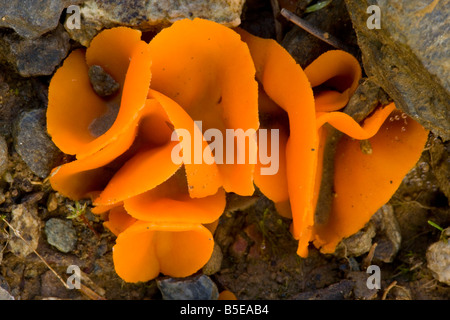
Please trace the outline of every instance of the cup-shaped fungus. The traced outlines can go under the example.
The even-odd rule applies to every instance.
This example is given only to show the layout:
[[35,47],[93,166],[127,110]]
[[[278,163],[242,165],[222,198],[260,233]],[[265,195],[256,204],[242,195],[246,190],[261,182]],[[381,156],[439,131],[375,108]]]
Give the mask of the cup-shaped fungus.
[[[314,204],[316,209],[313,237],[314,245],[325,253],[333,253],[337,244],[343,239],[355,233],[364,227],[374,213],[391,198],[399,186],[403,178],[419,159],[428,135],[427,130],[405,114],[397,110],[394,103],[384,106],[380,106],[359,125],[347,113],[337,111],[344,107],[356,89],[361,76],[360,66],[356,59],[342,51],[334,50],[325,53],[310,64],[305,71],[315,91],[316,116],[319,140],[318,153],[318,165],[316,175]],[[335,148],[333,151],[334,159],[327,159],[329,163],[324,163],[324,150],[329,131],[323,126],[327,123],[344,134],[333,136]],[[323,169],[331,176],[331,190],[321,189]],[[370,150],[363,150],[366,144]],[[385,121],[388,118],[395,121]]]
[[[247,161],[239,164],[238,153],[245,153],[246,160],[256,156],[256,143],[250,136],[259,128],[258,113],[258,93],[257,84],[254,78],[255,68],[248,47],[233,30],[211,21],[199,19],[190,20],[186,19],[178,21],[155,36],[149,43],[152,59],[152,89],[168,97],[183,107],[194,121],[201,121],[203,134],[216,131],[215,139],[226,138],[221,144],[227,146],[226,153],[218,148],[214,149],[215,161],[218,168],[218,176],[204,177],[200,181],[195,176],[196,167],[185,167],[190,187],[190,194],[195,197],[213,193],[204,184],[219,182],[227,192],[233,192],[242,195],[252,195],[254,191],[253,178],[255,162]],[[237,135],[229,135],[230,132],[237,133],[236,129],[248,134],[244,142]],[[211,146],[220,145],[219,141],[211,141],[213,137],[205,136],[205,140],[209,141]],[[233,147],[228,147],[231,141]]]
[[[274,202],[279,214],[293,219],[292,234],[299,241],[297,253],[304,258],[308,253],[307,247],[311,241],[324,252],[332,252],[339,241],[361,229],[379,207],[388,201],[398,187],[401,180],[419,159],[428,132],[411,119],[407,119],[410,128],[403,127],[403,135],[391,134],[394,130],[383,124],[388,116],[396,109],[394,104],[379,108],[360,125],[349,115],[339,110],[345,107],[361,80],[361,71],[358,61],[348,53],[337,50],[326,52],[309,65],[304,71],[284,49],[273,40],[259,38],[238,29],[243,39],[248,45],[255,63],[257,80],[260,84],[260,110],[261,128],[278,128],[280,132],[280,170],[277,176],[259,176],[259,169],[255,173],[255,183],[266,196]],[[334,192],[334,199],[326,199],[331,202],[327,219],[316,221],[315,212],[318,205],[323,170],[324,142],[328,134],[323,126],[327,123],[349,136],[341,141],[335,155]],[[361,151],[359,142],[351,139],[366,140],[377,145],[375,154],[366,155]],[[408,161],[402,161],[401,156],[408,157]],[[383,162],[386,170],[381,167]],[[389,168],[391,162],[396,162]]]
[[185,277],[194,273],[204,265],[209,259],[212,253],[214,245],[213,237],[210,231],[205,227],[198,224],[156,223],[141,221],[137,221],[130,226],[118,235],[115,246],[113,248],[113,258],[116,272],[120,277],[129,282],[147,281],[156,277],[160,272],[175,277]]
[[[238,144],[239,136],[231,136],[233,144],[231,162],[223,163],[218,157],[220,144],[207,135],[208,130],[217,130],[219,134],[213,137],[227,136],[228,130],[256,131],[259,125],[258,116],[257,84],[254,78],[254,66],[247,46],[233,30],[216,23],[200,19],[179,21],[159,34],[148,44],[141,40],[139,31],[121,27],[103,31],[93,39],[89,48],[72,52],[51,80],[49,91],[49,105],[47,113],[48,131],[59,148],[66,153],[75,155],[77,159],[52,170],[50,181],[54,189],[74,200],[91,197],[94,202],[93,212],[103,214],[106,219],[105,226],[118,236],[113,255],[117,273],[127,281],[144,281],[156,276],[160,271],[170,276],[186,276],[198,270],[208,259],[212,251],[212,236],[209,230],[201,225],[215,223],[225,209],[225,191],[246,195],[253,194],[253,176],[255,163],[237,161],[240,154],[245,153],[247,158],[256,157],[256,141],[249,136],[244,144]],[[118,83],[119,91],[102,97],[90,83],[89,72],[91,67],[99,68]],[[139,260],[152,261],[153,270],[145,270],[145,265],[133,265],[121,260],[127,256],[132,242],[142,240],[145,245],[144,250],[134,247]],[[181,134],[186,133],[195,140],[200,141],[198,146]],[[178,151],[181,161],[176,161],[174,156]],[[200,149],[200,160],[196,152]],[[189,250],[179,249],[188,246]]]
[[307,66],[304,71],[314,91],[315,103],[315,108],[316,112],[322,112],[335,111],[343,108],[347,103],[357,88],[362,74],[359,62],[350,54],[344,51],[338,50],[332,50],[324,53]]
[[395,109],[395,105],[392,103],[382,109],[378,109],[372,116],[366,119],[363,127],[370,136],[370,131],[376,131],[368,141],[370,152],[362,150],[359,141],[352,139],[352,134],[342,137],[338,143],[334,160],[334,195],[328,219],[320,223],[316,223],[314,229],[315,236],[314,241],[315,246],[325,253],[334,252],[336,246],[342,239],[351,235],[363,228],[373,214],[392,197],[407,173],[412,169],[419,159],[428,137],[428,131],[415,121],[400,111]]

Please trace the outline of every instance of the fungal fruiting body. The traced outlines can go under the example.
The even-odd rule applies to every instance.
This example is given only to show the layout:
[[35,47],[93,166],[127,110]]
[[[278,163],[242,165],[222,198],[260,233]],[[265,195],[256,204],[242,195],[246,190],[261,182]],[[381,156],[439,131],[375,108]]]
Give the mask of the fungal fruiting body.
[[[263,177],[255,176],[255,183],[266,196],[274,201],[280,214],[293,219],[292,235],[299,241],[297,253],[304,258],[308,253],[308,246],[311,241],[325,253],[333,252],[337,244],[343,239],[359,231],[375,212],[388,201],[400,184],[401,180],[419,159],[429,132],[408,116],[401,125],[385,121],[389,116],[397,112],[394,103],[380,107],[360,125],[351,116],[339,110],[344,107],[356,89],[361,78],[361,71],[358,61],[348,53],[338,50],[334,50],[324,53],[303,70],[281,46],[273,40],[258,38],[242,30],[237,30],[248,45],[257,69],[256,77],[263,90],[260,100],[260,110],[267,119],[261,126],[289,126],[280,128],[280,132],[289,132],[288,138],[280,139],[280,152],[284,151],[285,167],[280,164],[280,172],[285,172],[285,177],[269,176]],[[323,156],[323,143],[327,135],[323,127],[326,123],[347,135],[340,143],[335,154],[334,195],[330,202],[330,211],[325,221],[316,221],[315,212],[319,195]],[[358,140],[367,140],[372,146],[371,154],[363,154]]]
[[[103,31],[92,42],[88,49],[72,52],[52,79],[49,90],[48,130],[57,146],[65,152],[76,156],[76,160],[58,167],[52,172],[50,180],[54,189],[73,199],[91,197],[95,206],[93,212],[110,215],[105,225],[118,236],[113,256],[117,272],[124,280],[132,282],[149,280],[161,272],[173,276],[186,276],[195,272],[205,264],[213,251],[213,234],[202,224],[211,224],[219,218],[225,207],[225,191],[250,196],[254,191],[253,180],[254,164],[179,163],[172,162],[171,155],[178,142],[171,140],[173,131],[177,129],[188,130],[192,136],[200,135],[203,141],[202,152],[208,152],[209,146],[194,121],[202,121],[203,128],[257,130],[259,126],[257,92],[257,84],[254,78],[254,66],[247,47],[233,30],[213,22],[197,19],[180,21],[161,32],[148,44],[141,40],[139,31],[121,27]],[[96,95],[89,83],[88,70],[91,65],[99,65],[119,83],[121,89],[113,97],[101,98]],[[92,125],[100,126],[102,118],[111,109],[118,109],[116,120],[99,136],[93,135]],[[66,113],[67,101],[71,101],[72,111]],[[256,152],[256,148],[249,148],[248,153]],[[181,249],[181,243],[190,248]]]
[[[410,118],[406,129],[397,134],[398,125],[384,121],[396,109],[393,104],[378,109],[361,124],[341,111],[357,87],[361,72],[358,62],[349,54],[336,50],[325,53],[304,70],[295,61],[279,44],[272,40],[258,38],[240,29],[233,30],[214,22],[198,19],[178,21],[158,34],[148,43],[142,41],[140,31],[122,27],[101,31],[92,41],[89,48],[72,51],[50,82],[47,118],[48,131],[56,145],[64,152],[75,156],[75,160],[55,168],[49,178],[53,188],[71,199],[91,198],[94,205],[92,211],[105,217],[105,224],[117,237],[112,257],[118,275],[128,282],[148,281],[161,273],[178,278],[195,273],[208,261],[213,249],[213,234],[226,203],[226,192],[250,197],[257,186],[274,203],[279,213],[292,219],[292,234],[299,242],[297,253],[306,258],[310,241],[324,252],[332,252],[340,240],[358,231],[376,210],[389,199],[403,177],[419,158],[427,132]],[[340,141],[334,161],[335,170],[334,181],[336,198],[330,203],[329,217],[321,221],[314,221],[322,172],[324,129],[325,122],[347,135]],[[224,149],[233,162],[215,161],[218,154],[217,143],[208,132],[226,136],[228,129],[255,133],[255,139],[248,138],[243,148],[234,143],[231,150]],[[98,96],[90,84],[89,69],[98,65],[119,84],[119,91],[106,97]],[[369,139],[373,152],[369,155],[361,153],[355,139]],[[279,168],[270,172],[266,155],[277,156]],[[195,161],[199,151],[211,161]],[[186,137],[197,137],[200,144],[194,145]],[[240,162],[239,157],[257,160]],[[259,153],[257,147],[266,149]],[[271,129],[276,135],[267,134]]]

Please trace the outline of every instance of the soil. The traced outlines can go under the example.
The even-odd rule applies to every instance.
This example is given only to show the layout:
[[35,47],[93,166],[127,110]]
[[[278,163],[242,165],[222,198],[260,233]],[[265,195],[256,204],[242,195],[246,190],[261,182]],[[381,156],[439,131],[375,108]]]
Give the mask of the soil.
[[[220,290],[230,290],[240,299],[351,299],[379,299],[395,300],[450,299],[450,287],[437,281],[427,267],[426,250],[433,243],[440,240],[441,232],[429,224],[429,219],[444,228],[450,225],[450,212],[448,195],[444,193],[445,175],[431,160],[435,150],[443,146],[448,160],[448,145],[438,137],[431,136],[420,161],[404,181],[389,203],[394,211],[402,238],[399,251],[394,255],[392,263],[373,260],[369,251],[358,256],[322,254],[311,245],[308,258],[302,259],[296,254],[297,244],[290,232],[290,221],[277,214],[271,201],[258,193],[255,202],[247,209],[239,205],[222,216],[215,234],[215,240],[224,255],[220,270],[210,276]],[[0,182],[0,215],[7,221],[11,221],[11,212],[20,205],[36,209],[40,235],[35,252],[23,257],[14,254],[8,244],[15,233],[4,221],[0,221],[0,286],[16,299],[29,300],[54,298],[59,299],[162,299],[155,280],[145,283],[131,284],[125,282],[116,275],[112,259],[112,249],[115,239],[114,235],[104,227],[100,218],[90,212],[91,204],[85,200],[86,209],[70,219],[77,204],[52,190],[48,180],[34,175],[15,150],[11,131],[6,130],[4,134],[8,147],[8,164]],[[269,2],[248,1],[243,18],[243,27],[261,32],[267,36],[276,37],[272,9]],[[44,224],[51,218],[58,218],[72,221],[77,239],[75,247],[68,253],[61,252],[47,242]],[[69,265],[78,265],[82,272],[82,283],[91,290],[68,290],[55,275],[53,270],[65,279],[70,275],[66,272]],[[376,264],[381,269],[381,289],[367,289],[366,282],[371,274],[366,272],[366,266]],[[40,83],[38,95],[43,95],[45,99],[49,77],[39,77],[34,80]],[[423,171],[423,162],[429,166],[421,183],[412,183],[419,172]],[[349,39],[351,45],[355,46],[354,35],[334,34],[342,39]],[[284,22],[280,28],[285,35],[292,26]],[[306,1],[299,1],[297,9],[304,9]],[[288,7],[295,1],[279,1]],[[444,176],[444,183],[439,184]]]

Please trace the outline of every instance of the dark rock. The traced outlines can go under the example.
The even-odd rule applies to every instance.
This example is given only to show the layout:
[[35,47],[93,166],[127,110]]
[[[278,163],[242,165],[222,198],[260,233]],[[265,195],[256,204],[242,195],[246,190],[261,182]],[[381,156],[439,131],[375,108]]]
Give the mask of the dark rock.
[[182,278],[169,278],[157,279],[157,285],[160,290],[164,300],[218,300],[218,289],[215,283],[206,275],[197,275],[192,277]]
[[185,18],[193,18],[198,17],[214,21],[229,26],[237,26],[241,23],[240,16],[245,0],[234,0],[230,1],[220,0],[201,0],[187,1],[169,0],[165,1],[151,0],[147,1],[109,0],[86,0],[80,9],[81,19],[80,29],[75,28],[71,29],[67,28],[71,38],[79,42],[84,46],[88,46],[92,38],[100,31],[105,28],[111,28],[117,26],[127,26],[139,29],[143,31],[156,31],[178,20]]
[[88,71],[90,81],[92,86],[94,90],[98,95],[102,97],[106,97],[116,93],[120,86],[119,83],[114,80],[111,75],[105,72],[101,66],[97,65],[94,65],[89,68],[89,73]]
[[56,29],[36,39],[25,39],[14,33],[10,32],[4,33],[0,40],[0,55],[15,68],[20,75],[24,77],[47,75],[51,75],[55,69],[66,56],[70,47],[69,42],[70,38],[62,25],[58,25]]
[[382,89],[375,83],[373,78],[363,78],[360,82],[360,84],[350,99],[347,105],[343,111],[348,114],[352,116],[355,121],[360,122],[362,121],[380,105],[386,105],[390,102],[389,97],[383,89]]
[[8,161],[8,147],[6,142],[3,136],[0,136],[0,178],[6,170],[7,169]]
[[42,107],[47,104],[39,97],[38,92],[47,91],[46,85],[42,85],[34,78],[23,78],[18,75],[9,64],[0,64],[0,135],[4,135],[7,140],[11,136],[13,124],[21,111],[29,109]]
[[77,237],[76,232],[73,226],[71,221],[54,218],[50,218],[46,223],[45,226],[45,231],[47,238],[47,242],[62,252],[67,253],[75,249],[77,241]]
[[311,291],[303,292],[293,297],[293,300],[342,300],[351,298],[353,287],[354,289],[355,284],[352,280],[343,280],[339,282],[322,289]]
[[240,27],[254,35],[264,38],[276,38],[275,25],[274,13],[269,1],[251,0],[247,0],[243,9],[241,17],[242,21]]
[[34,39],[56,28],[59,22],[62,11],[67,7],[72,4],[80,3],[80,0],[42,0],[38,1],[34,0],[0,0],[0,27],[4,27],[14,29],[17,34],[27,39]]
[[[348,46],[356,48],[356,36],[349,16],[345,6],[344,0],[334,0],[329,5],[322,9],[301,17],[322,31],[327,32],[337,38]],[[330,45],[315,37],[299,27],[294,26],[286,35],[282,42],[283,47],[288,51],[303,68],[307,66],[320,55],[326,51],[336,49]],[[351,53],[357,55],[357,49]]]
[[13,235],[9,242],[9,247],[11,252],[20,257],[25,258],[37,248],[40,236],[40,220],[38,217],[36,205],[18,205],[11,211],[12,219],[10,223],[15,230],[26,240],[26,243],[11,230],[11,235]]
[[46,178],[49,174],[51,170],[61,158],[62,154],[51,140],[46,131],[45,120],[45,110],[41,109],[38,109],[26,112],[20,117],[15,129],[14,145],[16,150],[23,160],[28,166],[33,173],[42,178]]
[[[449,10],[450,0],[426,2],[420,0],[410,1],[390,1],[372,0],[354,1],[346,0],[346,4],[356,31],[363,62],[366,73],[373,76],[378,85],[384,89],[395,102],[397,107],[429,129],[446,140],[450,139],[450,123],[449,119],[450,101],[450,70],[448,66],[448,58],[450,54],[449,35],[450,27]],[[369,29],[366,24],[370,14],[365,13],[370,5],[378,5],[381,12],[381,29]]]

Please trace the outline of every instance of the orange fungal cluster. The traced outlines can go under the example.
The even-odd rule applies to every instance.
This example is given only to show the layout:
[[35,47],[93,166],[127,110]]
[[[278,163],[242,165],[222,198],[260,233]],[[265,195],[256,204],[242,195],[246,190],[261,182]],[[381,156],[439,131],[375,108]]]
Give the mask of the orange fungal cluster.
[[[50,177],[52,188],[74,200],[91,197],[94,205],[93,212],[105,217],[104,225],[117,235],[113,256],[116,272],[127,282],[148,281],[161,273],[175,277],[185,277],[198,271],[212,255],[214,227],[225,209],[227,192],[249,197],[257,188],[273,202],[281,216],[292,218],[292,234],[299,242],[297,254],[307,257],[310,241],[324,252],[333,252],[338,242],[361,229],[375,211],[389,200],[406,174],[418,161],[427,137],[427,131],[410,118],[402,124],[387,120],[398,112],[393,104],[380,107],[360,124],[341,111],[357,88],[361,75],[360,63],[348,53],[337,50],[326,52],[303,70],[287,52],[273,40],[258,38],[241,29],[231,29],[214,22],[198,19],[178,21],[158,34],[148,43],[142,40],[140,31],[123,27],[105,30],[95,37],[88,48],[73,51],[54,75],[50,83],[47,122],[48,131],[56,145],[64,152],[76,156],[75,160],[55,168]],[[210,141],[203,136],[206,130],[215,129],[222,133],[229,129],[255,130],[258,137],[262,129],[279,129],[279,170],[274,175],[262,175],[260,169],[266,165],[259,159],[254,163],[233,163],[185,161],[176,164],[171,157],[179,142],[172,138],[177,129],[187,130],[191,135],[202,137],[202,153],[215,157]],[[326,122],[346,135],[339,141],[334,161],[334,196],[328,220],[317,223],[314,218],[322,172],[323,143],[327,134],[323,127]],[[107,97],[98,96],[90,84],[89,69],[98,65],[119,84],[119,91]],[[359,141],[368,139],[372,148],[370,155],[361,151]],[[257,156],[249,140],[246,156]]]

